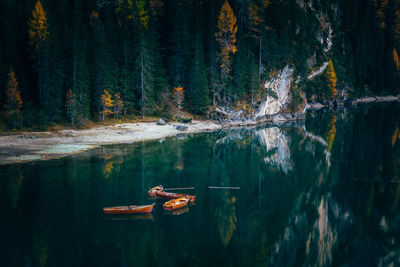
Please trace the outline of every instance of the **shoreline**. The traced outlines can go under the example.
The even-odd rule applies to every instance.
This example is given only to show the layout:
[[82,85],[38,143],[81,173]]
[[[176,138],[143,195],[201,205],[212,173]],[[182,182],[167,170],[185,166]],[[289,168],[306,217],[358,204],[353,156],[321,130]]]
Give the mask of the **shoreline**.
[[[73,129],[54,131],[40,132],[22,132],[18,134],[10,135],[0,136],[0,165],[29,162],[39,160],[44,160],[60,158],[96,148],[102,145],[121,144],[131,144],[137,142],[155,140],[175,136],[179,134],[190,134],[214,131],[230,128],[260,125],[264,123],[272,123],[278,125],[286,122],[299,121],[305,120],[305,112],[308,110],[316,110],[332,106],[332,104],[324,105],[317,103],[307,104],[307,105],[304,113],[291,114],[279,113],[274,115],[251,119],[231,120],[220,122],[208,120],[201,121],[196,120],[188,124],[173,123],[162,125],[158,125],[154,122],[124,123],[107,126],[98,126],[93,128],[82,130],[77,130]],[[338,101],[334,104],[340,107],[348,104],[354,106],[360,103],[389,102],[400,101],[400,96],[387,96],[383,97],[367,97],[346,101]],[[188,130],[182,131],[175,128],[179,125],[186,125]]]
[[190,124],[185,124],[189,127],[184,131],[176,130],[176,126],[184,124],[174,123],[162,125],[158,125],[154,122],[128,123],[117,124],[108,126],[100,126],[89,129],[81,130],[71,129],[67,130],[40,132],[21,132],[20,134],[12,135],[0,136],[0,165],[28,162],[38,160],[43,160],[60,158],[96,148],[102,145],[123,144],[131,144],[137,142],[155,140],[169,137],[181,134],[189,134],[213,131],[223,129],[222,125],[212,121],[194,121]]

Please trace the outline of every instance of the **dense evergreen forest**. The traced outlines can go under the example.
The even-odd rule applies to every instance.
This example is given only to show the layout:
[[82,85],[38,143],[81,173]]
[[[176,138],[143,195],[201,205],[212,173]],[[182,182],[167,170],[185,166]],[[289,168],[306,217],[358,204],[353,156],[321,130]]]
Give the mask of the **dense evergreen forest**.
[[[291,91],[294,100],[306,97],[309,102],[366,95],[399,94],[399,61],[397,52],[400,48],[400,0],[164,0],[1,0],[0,43],[0,102],[2,127],[16,128],[21,127],[46,126],[54,122],[68,122],[78,126],[88,119],[96,121],[114,117],[137,118],[148,116],[172,117],[181,109],[204,117],[211,116],[213,108],[217,105],[255,109],[269,92],[262,85],[286,66],[294,67],[294,80]],[[324,74],[311,78],[306,78],[324,63],[328,63]]]

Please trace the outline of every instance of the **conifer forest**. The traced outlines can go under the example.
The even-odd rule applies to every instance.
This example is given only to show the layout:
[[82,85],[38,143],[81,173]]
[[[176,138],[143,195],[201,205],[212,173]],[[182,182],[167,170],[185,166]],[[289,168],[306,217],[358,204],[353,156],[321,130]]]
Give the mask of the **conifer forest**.
[[212,118],[216,106],[256,110],[267,95],[275,95],[263,85],[288,65],[294,72],[290,90],[292,104],[288,109],[293,113],[303,101],[318,102],[364,96],[399,94],[400,1],[396,0],[166,0],[1,0],[0,45],[0,89],[1,127],[5,129],[24,127],[44,126],[59,122],[77,125],[86,120],[101,121],[110,118],[174,117],[176,108],[202,118]]

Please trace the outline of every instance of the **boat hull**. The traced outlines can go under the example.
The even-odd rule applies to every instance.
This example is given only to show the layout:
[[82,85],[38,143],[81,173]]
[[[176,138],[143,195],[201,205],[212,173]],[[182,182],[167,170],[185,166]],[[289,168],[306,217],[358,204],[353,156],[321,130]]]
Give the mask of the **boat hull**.
[[163,186],[161,185],[154,187],[149,190],[148,193],[150,197],[154,197],[156,196],[156,192],[163,191]]
[[149,205],[145,205],[139,206],[132,205],[128,206],[123,206],[109,207],[103,208],[104,213],[107,214],[132,214],[147,213],[151,213],[153,209],[153,204]]
[[168,211],[176,210],[184,207],[188,205],[189,201],[189,198],[185,196],[186,197],[183,197],[171,200],[163,204],[163,208]]
[[160,198],[169,199],[175,199],[184,197],[188,197],[191,203],[193,203],[194,202],[196,197],[195,195],[191,195],[176,193],[171,193],[162,191],[158,191],[155,193],[156,197]]

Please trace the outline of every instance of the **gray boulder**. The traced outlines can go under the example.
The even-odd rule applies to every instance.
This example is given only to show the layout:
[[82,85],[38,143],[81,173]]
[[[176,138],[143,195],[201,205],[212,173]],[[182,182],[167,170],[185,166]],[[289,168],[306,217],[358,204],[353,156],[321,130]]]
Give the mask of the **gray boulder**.
[[157,123],[155,124],[160,125],[165,125],[166,122],[161,118],[157,121]]

